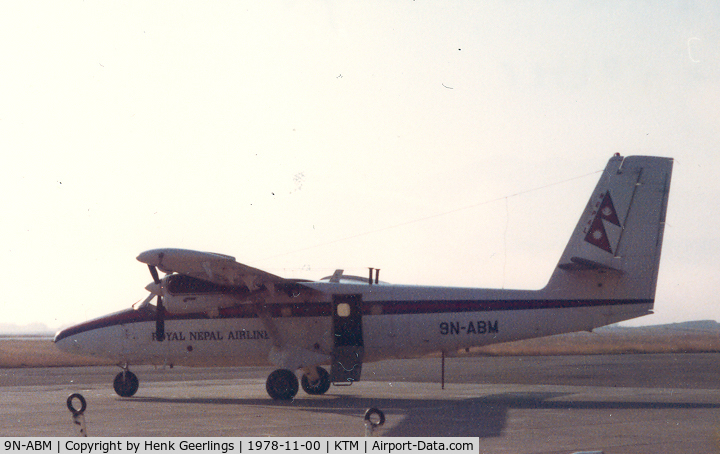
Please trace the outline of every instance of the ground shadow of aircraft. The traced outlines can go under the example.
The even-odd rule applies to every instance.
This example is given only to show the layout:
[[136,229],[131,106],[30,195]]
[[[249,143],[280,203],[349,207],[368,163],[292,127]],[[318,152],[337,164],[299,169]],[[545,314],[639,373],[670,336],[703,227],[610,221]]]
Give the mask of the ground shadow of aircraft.
[[[509,392],[457,400],[435,399],[404,399],[370,398],[347,396],[325,396],[313,399],[298,399],[274,405],[321,414],[333,413],[338,415],[356,417],[361,420],[367,408],[374,407],[381,409],[387,417],[387,428],[381,428],[378,433],[383,436],[424,437],[458,437],[462,436],[483,438],[500,437],[507,424],[509,412],[514,409],[531,410],[563,409],[568,410],[673,410],[720,409],[720,403],[665,402],[653,401],[623,401],[617,400],[595,401],[567,398],[574,393],[540,392]],[[242,407],[268,407],[267,399],[219,398],[191,398],[136,397],[120,401],[168,404],[195,404],[234,405]],[[308,436],[333,436],[326,433],[308,433]]]

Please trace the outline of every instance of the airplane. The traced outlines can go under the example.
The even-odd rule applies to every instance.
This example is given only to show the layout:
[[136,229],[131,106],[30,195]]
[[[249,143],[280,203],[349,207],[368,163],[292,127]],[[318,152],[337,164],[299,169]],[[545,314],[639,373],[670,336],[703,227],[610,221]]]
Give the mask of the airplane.
[[172,248],[148,250],[136,258],[148,266],[153,282],[146,287],[151,294],[139,305],[58,331],[53,342],[62,351],[111,359],[123,369],[114,379],[114,390],[122,397],[134,396],[140,386],[137,376],[128,369],[130,365],[244,366],[271,365],[276,368],[266,379],[266,392],[275,400],[294,400],[300,385],[308,395],[323,395],[332,386],[349,385],[361,379],[362,364],[386,359],[420,357],[433,353],[452,353],[473,347],[571,332],[585,331],[652,313],[654,303],[673,162],[672,158],[641,156],[621,157],[618,153],[609,160],[546,287],[538,290],[514,290],[390,284],[379,280],[379,271],[371,268],[367,277],[345,275],[342,269],[318,281],[285,278],[239,263],[229,255]]

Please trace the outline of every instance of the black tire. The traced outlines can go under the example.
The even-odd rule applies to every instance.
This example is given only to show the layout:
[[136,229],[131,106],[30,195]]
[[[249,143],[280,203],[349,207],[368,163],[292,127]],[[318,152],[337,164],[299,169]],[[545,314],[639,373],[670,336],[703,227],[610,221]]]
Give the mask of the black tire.
[[[87,407],[86,401],[83,395],[78,393],[73,393],[68,397],[66,402],[68,408],[73,415],[74,416],[78,416],[83,414]],[[75,408],[73,401],[76,399],[78,399],[80,403],[80,409]]]
[[123,371],[118,374],[115,378],[113,384],[114,389],[117,394],[122,397],[130,397],[134,395],[137,391],[139,387],[139,381],[136,375],[129,371]]
[[268,377],[266,383],[266,389],[269,395],[275,400],[290,400],[294,398],[298,392],[299,386],[298,379],[292,371],[285,369],[279,369],[272,372]]
[[326,393],[330,387],[331,382],[329,374],[325,369],[321,367],[317,367],[317,371],[319,375],[319,379],[315,382],[311,383],[306,373],[301,378],[301,385],[303,389],[307,394],[314,395],[321,395]]

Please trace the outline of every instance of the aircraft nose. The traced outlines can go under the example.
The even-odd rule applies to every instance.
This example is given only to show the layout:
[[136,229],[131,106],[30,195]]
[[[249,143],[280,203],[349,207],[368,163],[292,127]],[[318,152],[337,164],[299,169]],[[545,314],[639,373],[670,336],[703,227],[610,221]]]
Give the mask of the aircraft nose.
[[69,327],[58,331],[54,336],[53,341],[57,348],[62,351],[68,353],[77,353],[78,350],[77,345],[72,335],[72,331],[73,327]]
[[117,359],[122,359],[124,352],[124,340],[127,335],[125,324],[146,320],[147,311],[139,311],[132,308],[103,316],[62,329],[56,333],[53,340],[58,349],[64,352],[86,356]]
[[75,326],[65,328],[58,330],[54,336],[53,341],[55,344],[59,344],[65,339],[66,339],[71,336],[73,331],[75,331]]

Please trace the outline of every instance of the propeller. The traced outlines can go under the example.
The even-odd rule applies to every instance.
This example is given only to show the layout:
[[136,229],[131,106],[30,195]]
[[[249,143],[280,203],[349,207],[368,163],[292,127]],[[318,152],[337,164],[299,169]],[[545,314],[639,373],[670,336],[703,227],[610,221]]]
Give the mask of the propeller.
[[[162,293],[159,291],[157,293],[156,327],[156,340],[162,342],[165,338],[165,328],[164,324],[165,320],[165,309],[163,303]],[[156,267],[152,265],[148,265],[149,270],[153,278],[153,280],[157,288],[160,289],[160,284],[161,282]]]

